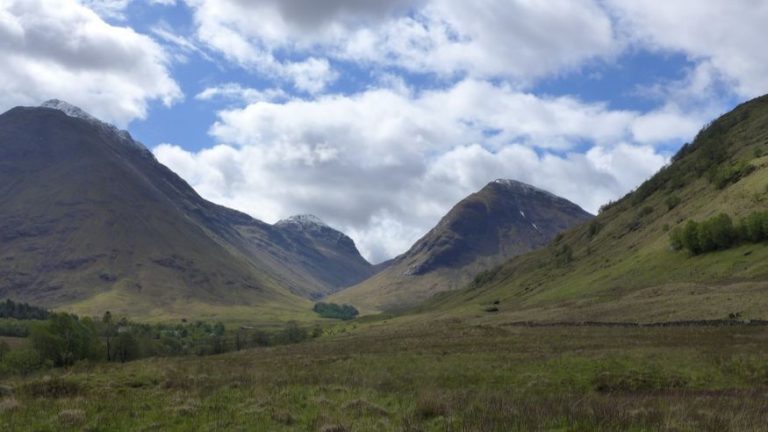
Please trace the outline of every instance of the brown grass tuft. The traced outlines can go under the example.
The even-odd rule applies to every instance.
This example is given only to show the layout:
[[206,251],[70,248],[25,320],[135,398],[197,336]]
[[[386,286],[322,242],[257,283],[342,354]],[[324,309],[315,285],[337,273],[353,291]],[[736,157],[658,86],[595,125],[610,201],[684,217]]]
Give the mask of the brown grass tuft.
[[15,398],[11,397],[0,401],[0,414],[10,412],[16,411],[22,408],[22,406]]
[[59,412],[58,416],[58,420],[61,425],[66,426],[75,426],[84,423],[86,419],[86,415],[84,411],[80,409],[67,409]]
[[32,397],[47,398],[61,398],[78,396],[83,393],[83,389],[81,385],[75,381],[57,378],[45,379],[28,383],[20,388],[20,392]]
[[343,409],[353,415],[360,417],[385,417],[391,415],[387,410],[380,406],[363,399],[356,399],[347,402],[343,405]]
[[296,421],[295,417],[290,413],[286,411],[282,410],[274,410],[271,415],[272,420],[278,423],[288,426],[293,425]]
[[418,419],[427,420],[439,417],[447,417],[451,412],[449,404],[445,397],[439,393],[434,391],[430,392],[422,393],[417,400],[415,405],[414,414]]

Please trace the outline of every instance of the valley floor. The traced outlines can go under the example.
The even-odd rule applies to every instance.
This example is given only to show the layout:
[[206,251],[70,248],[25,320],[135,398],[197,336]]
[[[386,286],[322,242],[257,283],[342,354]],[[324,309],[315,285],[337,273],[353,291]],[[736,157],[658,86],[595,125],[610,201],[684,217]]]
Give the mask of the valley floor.
[[244,351],[219,356],[152,359],[123,364],[79,365],[71,369],[6,381],[0,406],[0,430],[38,430],[139,431],[143,430],[350,431],[670,430],[679,431],[768,430],[768,327],[752,326],[645,328],[561,327],[532,328],[476,325],[450,320],[423,324],[352,324],[342,333],[301,344]]

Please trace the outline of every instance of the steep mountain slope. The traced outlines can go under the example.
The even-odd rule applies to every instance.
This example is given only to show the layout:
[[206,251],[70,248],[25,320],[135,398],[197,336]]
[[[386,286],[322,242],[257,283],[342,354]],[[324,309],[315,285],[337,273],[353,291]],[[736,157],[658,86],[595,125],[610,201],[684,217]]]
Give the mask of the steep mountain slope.
[[473,316],[482,321],[574,321],[579,320],[652,322],[689,319],[768,318],[768,248],[766,244],[743,242],[725,250],[693,256],[687,252],[672,250],[669,232],[692,221],[701,221],[726,212],[736,223],[751,213],[765,210],[768,205],[768,152],[768,97],[764,96],[744,104],[714,122],[700,132],[693,143],[684,147],[673,159],[672,163],[623,199],[607,206],[593,222],[573,229],[544,249],[514,258],[502,266],[479,276],[472,287],[434,301],[423,310],[439,314]]
[[[138,316],[156,317],[230,312],[233,305],[243,306],[242,315],[250,314],[247,307],[256,307],[264,317],[302,313],[312,306],[306,299],[326,294],[367,275],[366,270],[373,271],[343,234],[335,232],[339,248],[330,242],[319,241],[315,235],[278,225],[272,226],[235,211],[205,201],[179,177],[155,160],[150,152],[126,133],[91,117],[79,109],[57,100],[37,108],[14,108],[0,116],[0,272],[0,296],[95,314],[110,309]],[[358,272],[334,279],[316,268],[332,263],[338,267],[346,265],[348,259]],[[328,229],[327,239],[335,235]]]
[[460,202],[427,234],[404,254],[398,257],[381,272],[372,278],[331,296],[332,301],[349,303],[371,310],[399,309],[415,305],[438,292],[459,288],[469,282],[477,272],[494,266],[513,256],[533,250],[547,243],[559,233],[593,217],[578,206],[553,194],[513,180],[496,180]]
[[340,232],[330,227],[313,215],[298,215],[278,222],[274,226],[280,230],[297,245],[292,251],[300,258],[301,266],[325,284],[335,290],[353,285],[366,279],[374,273],[374,267],[361,256],[352,239]]

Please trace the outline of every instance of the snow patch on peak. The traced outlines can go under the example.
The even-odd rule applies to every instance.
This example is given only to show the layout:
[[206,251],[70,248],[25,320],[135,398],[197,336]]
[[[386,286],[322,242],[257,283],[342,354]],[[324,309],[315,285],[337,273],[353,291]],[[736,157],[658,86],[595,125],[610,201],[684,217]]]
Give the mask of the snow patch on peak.
[[61,111],[70,117],[83,119],[95,123],[101,123],[100,121],[82,109],[67,102],[57,99],[51,99],[40,105],[40,107],[54,109]]
[[510,188],[514,188],[522,191],[525,193],[541,193],[550,196],[550,197],[559,199],[561,198],[550,192],[533,186],[516,180],[508,179],[498,179],[492,182],[494,184],[498,184]]
[[154,156],[144,144],[134,140],[128,131],[122,130],[111,124],[102,121],[86,112],[86,111],[65,101],[57,99],[51,99],[40,105],[40,107],[58,110],[70,117],[84,120],[104,130],[114,134],[118,137],[119,141],[123,143],[134,147],[142,151],[146,156],[154,158]]
[[330,228],[321,219],[313,215],[296,215],[285,219],[281,220],[275,224],[279,226],[292,225],[297,225],[301,227],[308,228],[317,227],[326,228]]

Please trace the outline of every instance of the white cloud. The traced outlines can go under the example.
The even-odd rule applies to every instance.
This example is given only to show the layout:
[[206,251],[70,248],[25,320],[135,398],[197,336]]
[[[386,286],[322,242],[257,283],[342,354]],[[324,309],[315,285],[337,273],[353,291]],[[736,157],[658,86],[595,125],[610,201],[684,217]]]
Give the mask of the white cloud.
[[79,0],[79,2],[105,18],[122,19],[124,18],[123,13],[126,7],[130,4],[132,0]]
[[[257,101],[241,109],[224,110],[210,132],[221,145],[196,153],[168,144],[154,149],[158,159],[179,173],[208,199],[245,211],[270,223],[296,213],[313,213],[351,234],[367,257],[377,261],[402,252],[439,220],[457,201],[496,178],[514,178],[553,191],[595,212],[601,204],[624,194],[660,168],[667,159],[652,147],[662,140],[689,139],[689,129],[678,125],[688,120],[682,115],[611,110],[604,105],[584,103],[572,98],[544,98],[481,81],[466,80],[448,89],[415,93],[376,88],[350,96],[323,96],[313,100]],[[646,137],[637,132],[641,123],[654,123],[663,133]],[[585,143],[592,147],[584,154]]]
[[198,100],[208,101],[215,99],[222,99],[247,104],[259,102],[266,102],[281,101],[289,99],[288,94],[281,89],[271,89],[261,90],[244,87],[236,83],[226,83],[221,85],[206,88],[194,97]]
[[[125,19],[124,13],[126,8],[135,0],[77,0],[82,4],[105,18],[112,19],[121,20]],[[138,0],[141,1],[145,1],[153,5],[172,6],[176,4],[176,0]]]
[[577,68],[586,61],[606,57],[618,52],[610,17],[592,0],[558,0],[546,2],[491,0],[468,2],[461,0],[431,0],[415,14],[389,21],[373,31],[361,29],[339,39],[339,49],[344,57],[393,65],[417,72],[434,72],[443,75],[467,74],[471,77],[482,78],[502,77],[524,82],[543,76],[561,73],[565,69]]
[[[262,16],[259,11],[254,15],[252,11],[259,3],[242,3],[237,0],[213,1],[187,0],[195,9],[195,19],[198,25],[197,36],[207,47],[219,51],[227,59],[255,72],[275,78],[280,78],[291,82],[296,89],[312,94],[320,92],[339,77],[337,72],[332,69],[328,60],[307,55],[302,60],[288,61],[279,61],[270,49],[265,49],[261,41],[250,39],[250,32],[257,28],[268,33],[275,23],[269,21],[269,16]],[[255,17],[259,17],[259,21],[254,21]]]
[[105,22],[94,12],[72,0],[11,0],[0,3],[0,55],[3,59],[3,66],[0,70],[0,109],[4,110],[16,105],[36,105],[47,99],[54,98],[64,99],[82,107],[100,118],[124,125],[133,119],[146,117],[148,101],[159,100],[168,106],[181,97],[181,91],[169,73],[166,55],[162,48],[151,39],[137,33],[130,28],[113,26]]
[[654,49],[684,53],[692,60],[718,72],[741,97],[754,97],[768,92],[768,52],[763,45],[768,38],[768,2],[752,0],[709,0],[705,2],[694,0],[685,0],[650,2],[639,0],[607,0],[627,38],[638,45]]
[[[436,73],[444,76],[463,75],[478,78],[501,77],[523,82],[545,75],[560,73],[565,68],[576,68],[586,61],[612,55],[617,49],[610,18],[593,0],[555,0],[544,3],[519,0],[486,0],[471,2],[461,0],[397,1],[385,2],[370,0],[337,0],[326,2],[311,0],[186,0],[195,11],[199,39],[231,60],[256,71],[284,77],[295,82],[300,89],[318,92],[336,76],[315,53],[322,52],[325,57],[364,64],[387,65],[418,72]],[[287,51],[302,60],[277,61],[275,52]],[[311,84],[302,81],[308,74]]]
[[193,41],[186,37],[176,34],[167,23],[162,22],[151,29],[151,33],[162,41],[166,43],[166,48],[175,48],[175,59],[180,63],[186,63],[188,59],[188,54],[195,54],[213,63],[213,59]]

